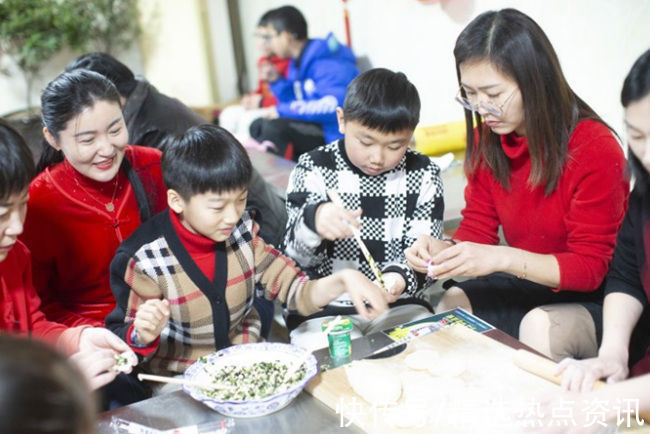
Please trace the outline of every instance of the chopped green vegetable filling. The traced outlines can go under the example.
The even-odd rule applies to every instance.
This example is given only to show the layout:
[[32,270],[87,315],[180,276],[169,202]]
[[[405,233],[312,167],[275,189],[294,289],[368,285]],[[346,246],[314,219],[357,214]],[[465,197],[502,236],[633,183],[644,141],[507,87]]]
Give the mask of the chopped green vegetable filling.
[[[280,360],[259,362],[246,366],[227,365],[216,369],[211,363],[203,368],[211,377],[211,383],[205,387],[204,391],[207,396],[218,400],[239,401],[258,400],[288,390],[296,383],[303,379],[306,374],[306,368],[305,363],[292,374],[291,378],[285,378],[289,366]],[[206,360],[201,359],[202,362],[207,364]]]

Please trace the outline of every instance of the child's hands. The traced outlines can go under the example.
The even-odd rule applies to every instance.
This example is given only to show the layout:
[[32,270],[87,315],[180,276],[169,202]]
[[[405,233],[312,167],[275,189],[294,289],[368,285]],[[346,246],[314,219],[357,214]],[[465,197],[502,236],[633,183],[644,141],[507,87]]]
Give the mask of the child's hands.
[[[390,272],[383,274],[384,283],[388,291],[387,296],[387,301],[390,303],[395,302],[402,294],[406,287],[406,283],[402,275],[398,273],[394,272]],[[379,286],[378,282],[375,281],[374,283]]]
[[353,233],[351,227],[360,228],[360,224],[358,220],[362,213],[361,209],[351,211],[338,206],[330,202],[325,202],[318,206],[315,216],[315,224],[317,233],[323,238],[332,241],[345,238],[352,237]]
[[247,110],[251,110],[259,108],[262,100],[262,95],[257,93],[249,93],[244,95],[242,99],[242,106]]
[[357,270],[351,270],[347,269],[336,273],[341,275],[345,287],[359,314],[366,319],[371,319],[375,318],[388,309],[388,294],[377,285],[370,281],[367,277]]
[[411,247],[407,248],[404,253],[407,261],[407,264],[414,270],[421,273],[428,273],[429,262],[431,258],[443,250],[451,246],[451,244],[442,240],[426,235],[420,235]]
[[137,333],[138,343],[146,345],[152,342],[158,337],[169,320],[170,314],[169,304],[168,300],[149,299],[138,308],[134,322],[134,327]]
[[262,117],[266,119],[277,119],[279,116],[276,106],[271,106],[260,110],[262,110]]

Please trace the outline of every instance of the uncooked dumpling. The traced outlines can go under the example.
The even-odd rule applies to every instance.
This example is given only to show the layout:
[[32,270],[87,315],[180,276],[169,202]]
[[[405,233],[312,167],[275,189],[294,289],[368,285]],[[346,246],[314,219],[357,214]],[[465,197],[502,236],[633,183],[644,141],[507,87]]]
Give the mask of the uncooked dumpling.
[[405,362],[408,368],[415,370],[427,370],[431,366],[436,363],[439,359],[439,355],[436,351],[428,350],[419,350],[412,353],[405,358]]
[[429,366],[428,369],[432,375],[446,377],[455,377],[459,376],[465,372],[467,368],[467,363],[465,358],[452,355],[447,355],[442,357],[435,363]]
[[346,367],[346,373],[348,381],[353,390],[366,401],[372,405],[378,406],[391,405],[395,404],[400,398],[402,391],[401,383],[395,372],[385,367],[369,361],[355,361]]

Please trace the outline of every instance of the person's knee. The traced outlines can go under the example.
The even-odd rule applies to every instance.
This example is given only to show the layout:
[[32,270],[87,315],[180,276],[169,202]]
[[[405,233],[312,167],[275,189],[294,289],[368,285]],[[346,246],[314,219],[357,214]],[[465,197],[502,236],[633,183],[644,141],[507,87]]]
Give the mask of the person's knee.
[[437,305],[434,311],[438,312],[450,310],[459,307],[471,312],[471,304],[468,297],[462,289],[454,286],[448,289],[447,289]]
[[595,325],[589,311],[580,304],[568,304],[541,306],[532,310],[525,315],[520,325],[520,340],[555,361],[559,361],[567,357],[582,358],[595,357],[598,349]]
[[548,312],[539,308],[535,308],[527,313],[520,322],[519,333],[519,340],[523,343],[529,346],[548,357],[553,358],[551,352],[550,344],[551,328],[551,322]]

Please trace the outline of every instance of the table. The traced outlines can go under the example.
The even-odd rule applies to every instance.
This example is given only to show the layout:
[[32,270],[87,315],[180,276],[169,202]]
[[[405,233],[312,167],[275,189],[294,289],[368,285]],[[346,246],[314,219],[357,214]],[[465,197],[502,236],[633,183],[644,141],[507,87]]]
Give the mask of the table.
[[[191,425],[204,423],[225,418],[225,417],[192,398],[183,391],[176,391],[169,394],[157,396],[116,410],[105,412],[99,415],[97,433],[102,434],[114,434],[109,422],[113,416],[149,427],[162,430]],[[246,419],[236,418],[233,432],[246,434],[299,432],[304,433],[341,433],[339,417],[326,406],[306,393],[301,393],[290,405],[275,413],[263,417]],[[345,428],[345,433],[361,433],[362,431],[355,427]]]
[[[445,230],[450,230],[456,227],[461,217],[461,212],[465,205],[463,192],[466,184],[466,179],[463,171],[462,164],[459,164],[459,157],[462,162],[462,153],[455,157],[455,162],[447,169],[442,172],[442,177],[444,192],[445,209],[443,219],[445,223]],[[290,175],[296,163],[273,154],[253,149],[247,150],[253,165],[264,179],[273,186],[277,193],[283,198],[285,197]]]
[[[98,420],[98,434],[114,434],[109,424],[113,416],[153,428],[164,430],[183,426],[203,423],[224,417],[193,399],[182,391],[177,391],[172,393],[155,397],[118,409],[100,414]],[[358,433],[363,432],[353,425],[341,429],[339,416],[325,405],[305,392],[301,393],[290,405],[280,411],[264,417],[249,419],[235,419],[235,433],[257,433],[264,432],[283,433],[287,432],[316,433]],[[535,351],[498,329],[493,329],[484,334],[512,348],[523,348]],[[365,346],[379,345],[379,342],[370,343],[370,337],[360,338],[358,345]]]

